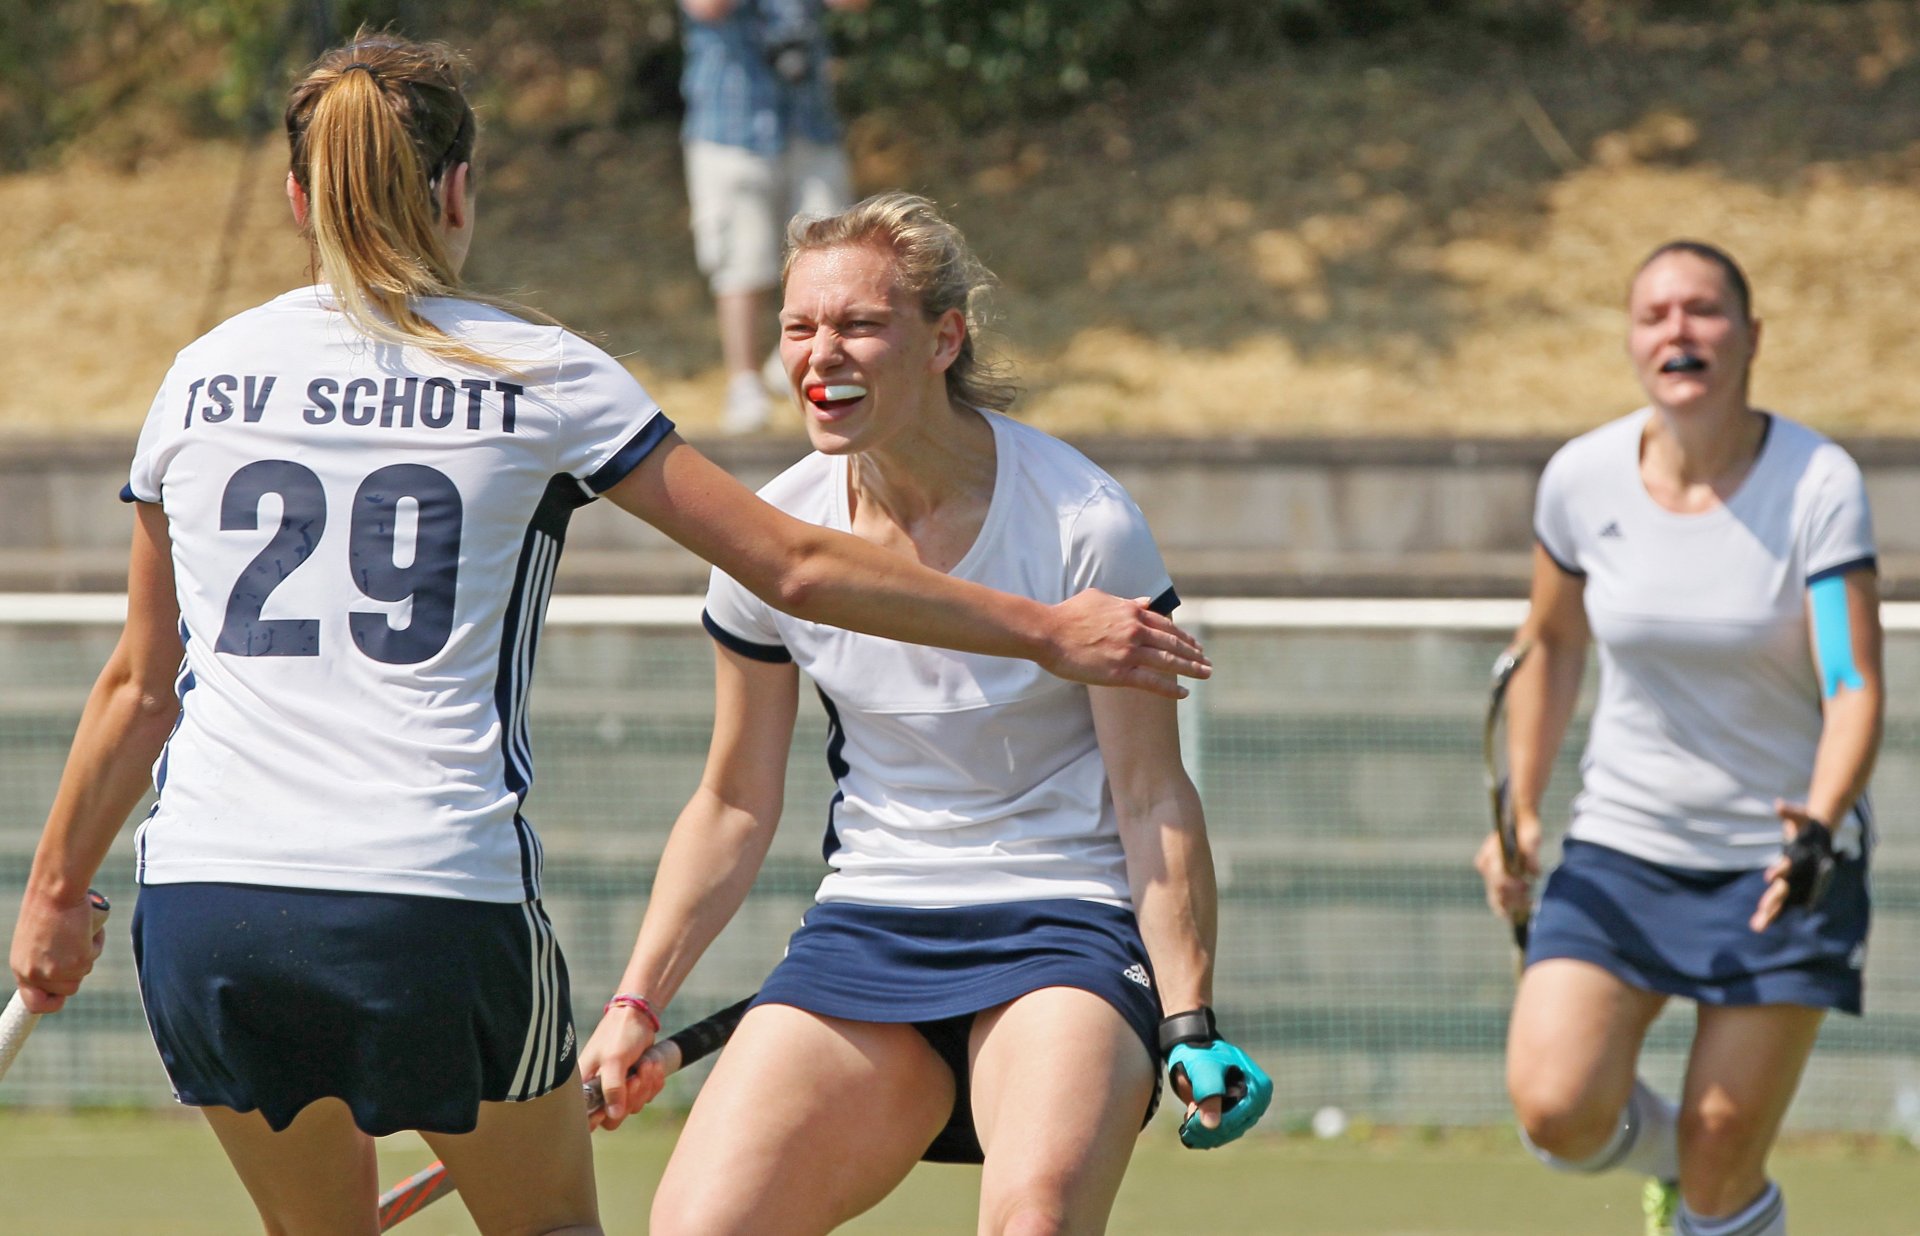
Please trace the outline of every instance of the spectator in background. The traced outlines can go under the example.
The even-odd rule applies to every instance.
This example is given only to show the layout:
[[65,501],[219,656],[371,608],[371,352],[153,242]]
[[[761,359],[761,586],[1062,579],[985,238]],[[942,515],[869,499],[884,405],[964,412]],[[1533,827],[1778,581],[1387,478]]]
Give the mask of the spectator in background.
[[771,293],[778,283],[782,239],[788,218],[797,213],[832,214],[850,204],[849,173],[825,70],[828,48],[822,24],[825,6],[847,11],[865,8],[867,0],[680,0],[686,17],[683,146],[697,260],[713,291],[728,385],[722,425],[730,433],[752,432],[766,425],[772,409],[760,371],[772,333],[767,328]]

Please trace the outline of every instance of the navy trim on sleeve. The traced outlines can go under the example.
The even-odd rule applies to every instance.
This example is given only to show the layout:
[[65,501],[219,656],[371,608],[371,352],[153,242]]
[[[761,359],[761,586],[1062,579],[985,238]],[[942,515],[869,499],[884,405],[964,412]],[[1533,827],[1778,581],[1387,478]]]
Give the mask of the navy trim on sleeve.
[[1536,531],[1535,538],[1536,543],[1549,558],[1563,573],[1576,578],[1585,578],[1587,572],[1562,561],[1546,544]]
[[1840,576],[1856,570],[1864,569],[1877,572],[1877,556],[1870,555],[1823,569],[1808,576],[1805,584],[1810,586],[1824,579]]
[[782,645],[769,645],[747,641],[721,627],[707,611],[703,610],[702,625],[712,638],[726,649],[749,659],[766,663],[789,663],[793,660],[790,651]]
[[141,501],[134,492],[130,483],[123,485],[119,492],[119,500],[126,503],[133,503]]
[[1151,601],[1147,607],[1152,611],[1160,615],[1170,617],[1181,601],[1176,589],[1170,585],[1165,591]]
[[676,427],[664,413],[657,413],[603,465],[582,482],[595,494],[602,494],[629,475],[640,463]]

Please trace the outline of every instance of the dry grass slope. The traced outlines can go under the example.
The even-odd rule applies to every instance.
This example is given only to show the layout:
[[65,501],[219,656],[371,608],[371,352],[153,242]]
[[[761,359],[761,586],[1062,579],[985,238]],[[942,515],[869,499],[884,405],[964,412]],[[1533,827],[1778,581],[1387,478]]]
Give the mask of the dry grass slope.
[[[1683,234],[1724,242],[1750,266],[1768,328],[1755,397],[1831,431],[1908,433],[1920,374],[1908,273],[1920,269],[1920,13],[1911,3],[1828,10],[1793,10],[1735,25],[1649,24],[1530,54],[1428,37],[1385,49],[1327,46],[1228,71],[1184,67],[1060,121],[976,135],[892,112],[861,117],[851,136],[862,187],[911,186],[948,203],[1005,282],[998,338],[1029,384],[1025,412],[1047,428],[1181,433],[1573,433],[1636,402],[1620,349],[1622,283],[1637,258],[1659,241]],[[198,332],[241,154],[234,145],[173,143],[109,163],[78,151],[54,169],[0,179],[0,277],[11,346],[0,354],[0,431],[130,433],[174,350]],[[545,140],[525,115],[507,114],[487,155],[475,276],[514,290],[601,338],[692,431],[712,425],[721,385],[704,289],[691,264],[675,136],[666,126]],[[301,281],[306,263],[281,201],[277,146],[257,159],[221,312],[230,313]]]

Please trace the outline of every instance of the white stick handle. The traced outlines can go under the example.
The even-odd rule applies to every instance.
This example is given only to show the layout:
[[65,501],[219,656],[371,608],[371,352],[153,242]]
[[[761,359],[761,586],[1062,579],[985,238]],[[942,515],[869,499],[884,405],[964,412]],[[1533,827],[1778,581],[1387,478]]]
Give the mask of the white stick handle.
[[17,988],[0,1016],[0,1076],[4,1076],[40,1018],[39,1014],[29,1012]]
[[[0,1077],[4,1077],[26,1041],[42,1015],[29,1012],[17,987],[0,1016]],[[96,934],[104,928],[110,908],[107,898],[95,890],[89,889],[87,894],[92,910],[92,929]]]

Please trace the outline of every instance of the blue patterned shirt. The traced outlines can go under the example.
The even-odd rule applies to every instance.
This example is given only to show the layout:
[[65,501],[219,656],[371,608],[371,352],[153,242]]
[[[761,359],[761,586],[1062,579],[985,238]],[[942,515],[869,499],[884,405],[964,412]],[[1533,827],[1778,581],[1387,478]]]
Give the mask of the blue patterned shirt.
[[[726,18],[711,23],[685,18],[685,65],[681,85],[687,108],[681,134],[683,142],[703,141],[745,148],[765,157],[777,156],[796,139],[831,145],[839,141],[839,129],[824,69],[829,53],[822,22],[822,0],[742,0]],[[777,3],[802,4],[811,18],[811,71],[803,82],[789,83],[772,71],[764,51],[765,33]]]

